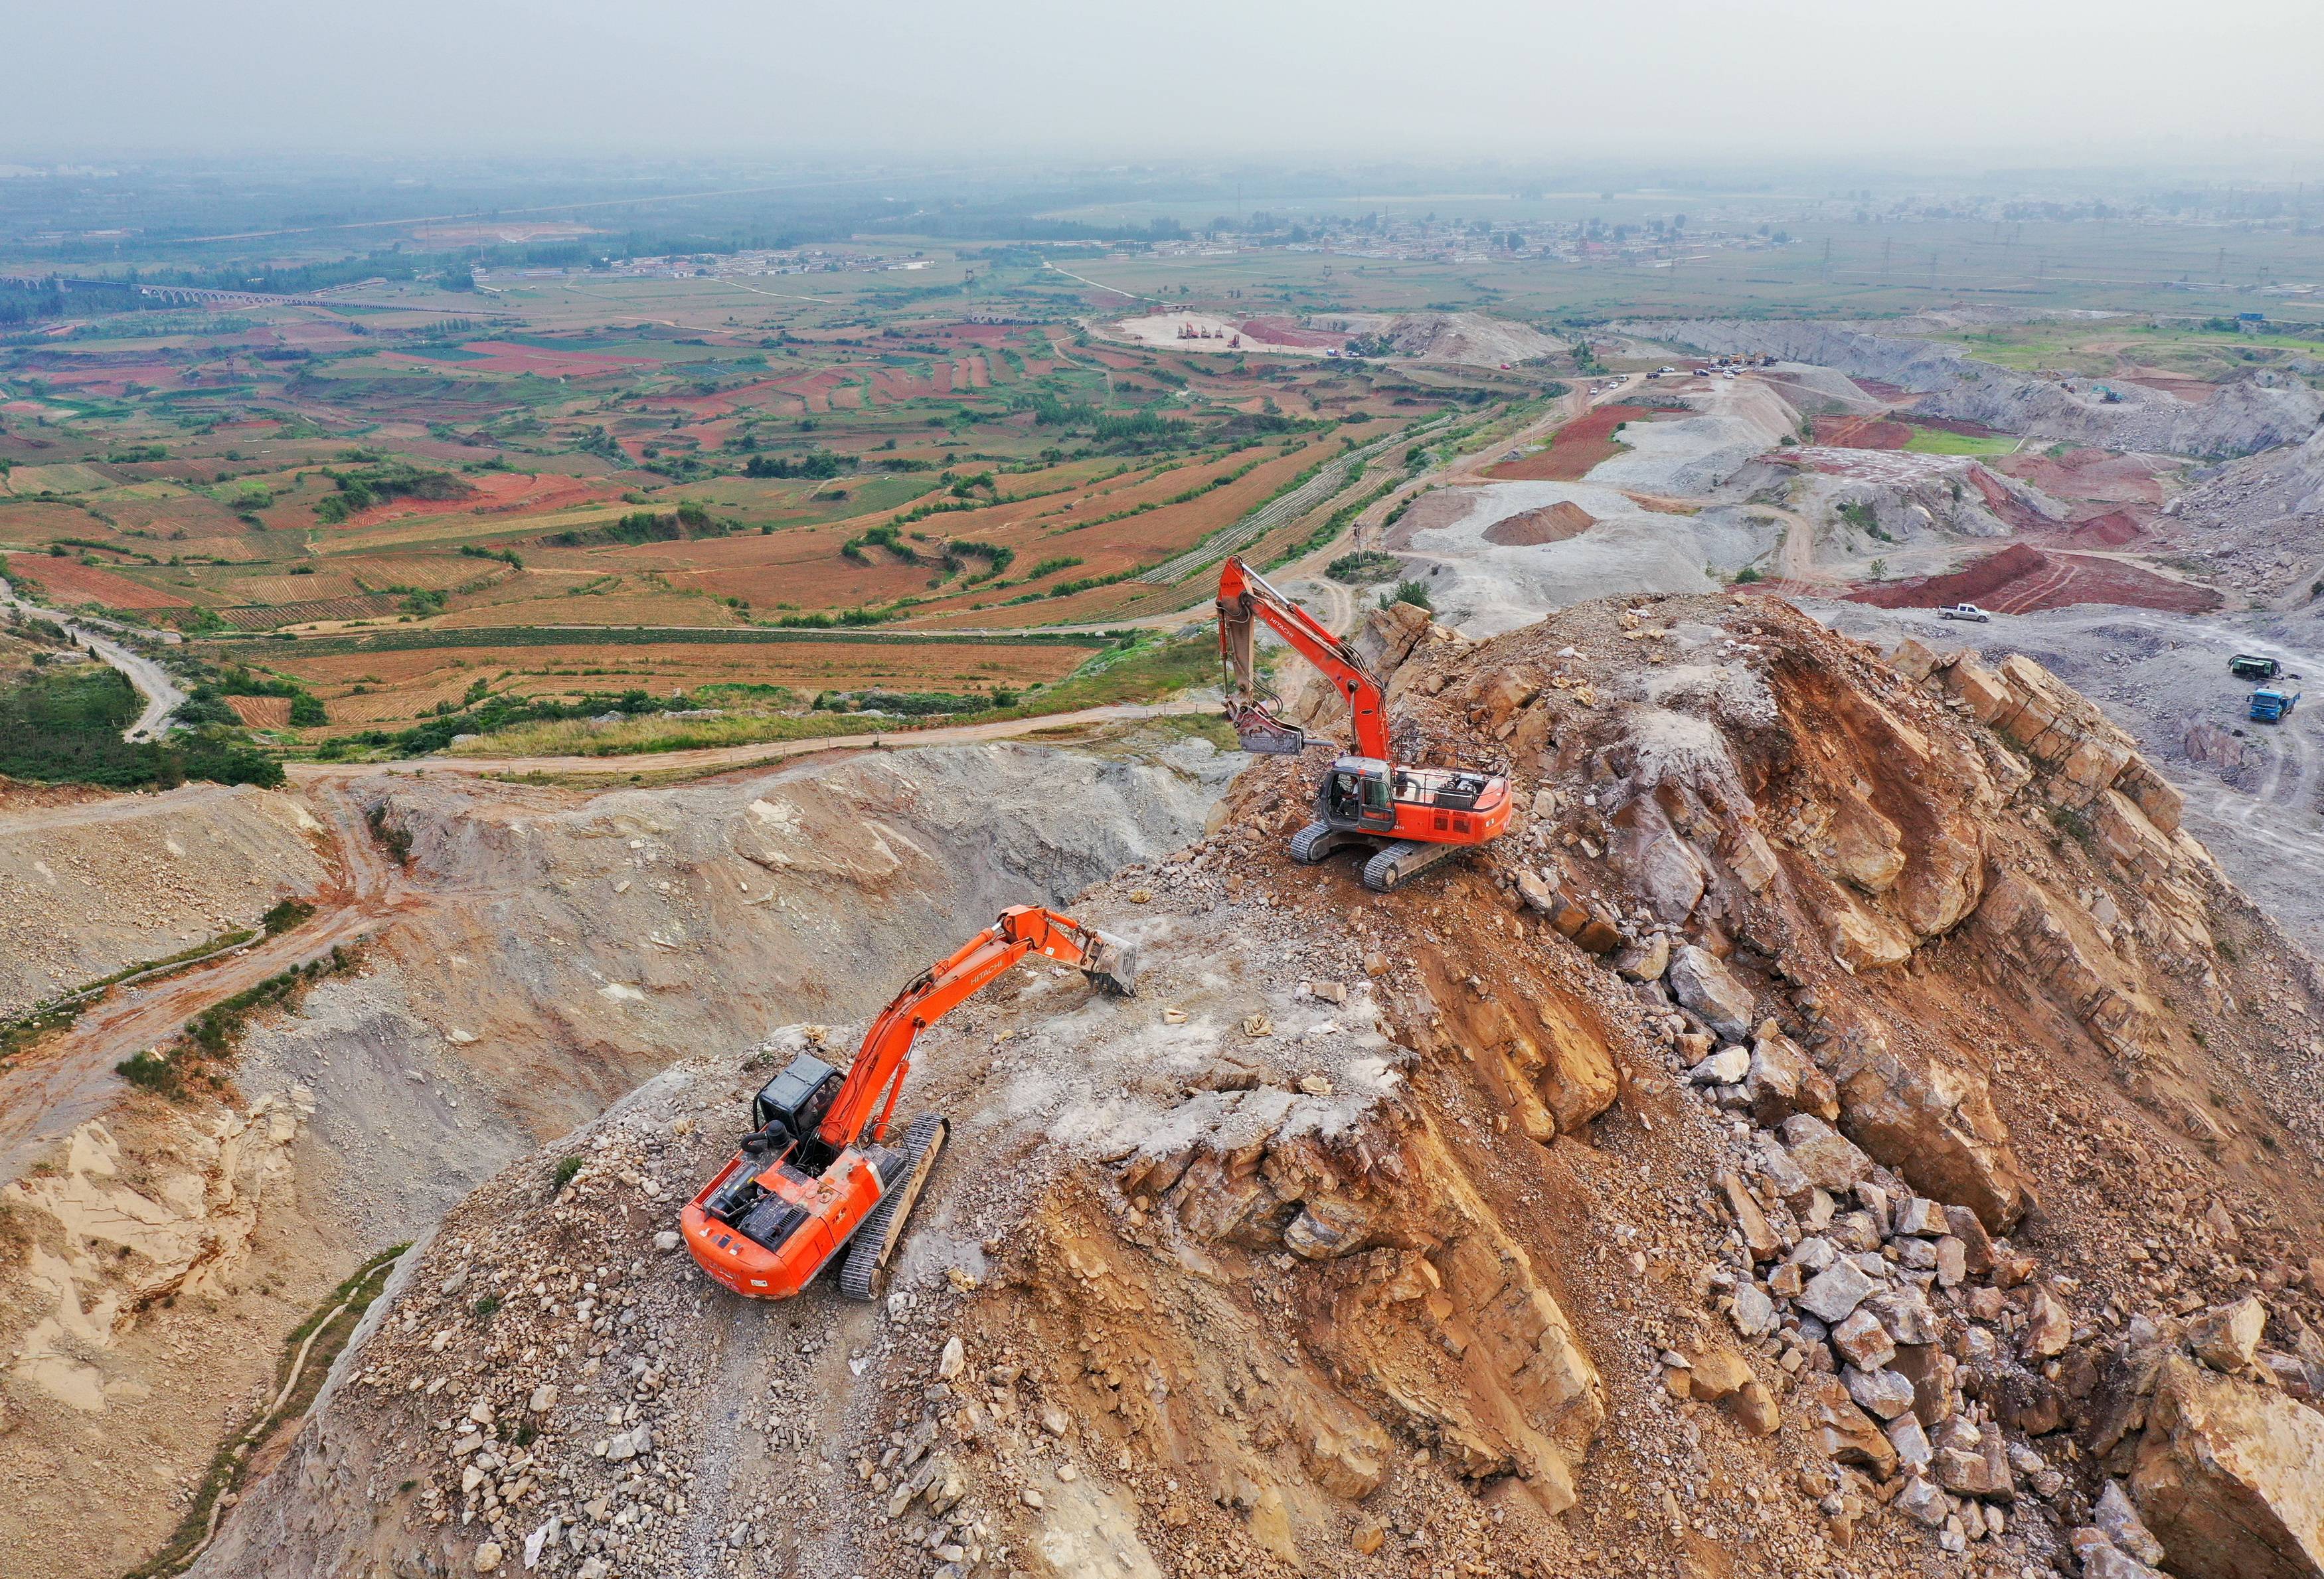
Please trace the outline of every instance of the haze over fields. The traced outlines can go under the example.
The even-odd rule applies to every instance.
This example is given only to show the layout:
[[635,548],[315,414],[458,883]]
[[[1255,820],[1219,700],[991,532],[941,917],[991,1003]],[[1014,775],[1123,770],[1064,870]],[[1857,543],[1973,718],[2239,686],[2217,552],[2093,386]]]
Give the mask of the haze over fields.
[[[2324,12],[2272,4],[1453,5],[486,5],[151,7],[100,1],[9,17],[0,125],[0,1579],[368,1579],[537,1573],[553,1579],[2324,1579],[2324,713],[2301,697],[2324,636]],[[752,1105],[881,1067],[862,1037],[914,1027],[893,1126],[844,1136]],[[1036,934],[1048,940],[943,1013],[947,956],[968,971]],[[720,1268],[818,1254],[837,1248],[792,1298]],[[1221,654],[1236,614],[1262,625],[1248,667]]]
[[1923,13],[1836,0],[1666,0],[1646,14],[1574,1],[1476,0],[1421,11],[1388,0],[1250,6],[1193,0],[1167,14],[1022,0],[968,8],[918,0],[870,8],[704,0],[676,14],[604,0],[474,5],[424,0],[389,9],[245,0],[225,28],[210,12],[97,0],[71,9],[32,8],[10,25],[15,57],[63,68],[21,74],[0,112],[0,137],[32,149],[327,149],[438,152],[863,152],[927,162],[1055,152],[1141,159],[1194,151],[1244,158],[1670,156],[1700,160],[2014,157],[2046,169],[2145,158],[2276,157],[2324,142],[2324,111],[2307,89],[2317,26],[2312,10],[2285,0],[1960,2],[1934,26]]

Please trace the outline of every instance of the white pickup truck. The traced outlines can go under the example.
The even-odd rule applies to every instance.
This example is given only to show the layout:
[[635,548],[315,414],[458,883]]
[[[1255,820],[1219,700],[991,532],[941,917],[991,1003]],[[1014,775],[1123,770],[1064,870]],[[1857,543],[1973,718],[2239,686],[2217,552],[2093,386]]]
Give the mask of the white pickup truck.
[[1978,623],[1989,623],[1989,614],[1972,603],[1965,602],[1941,607],[1937,611],[1940,618],[1950,620],[1960,620]]

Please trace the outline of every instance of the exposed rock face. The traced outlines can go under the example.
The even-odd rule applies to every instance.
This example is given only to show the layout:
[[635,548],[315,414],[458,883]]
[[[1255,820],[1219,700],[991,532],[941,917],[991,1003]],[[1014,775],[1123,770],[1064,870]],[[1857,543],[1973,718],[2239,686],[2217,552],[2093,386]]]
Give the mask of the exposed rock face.
[[[1566,1315],[1533,1274],[1527,1255],[1499,1229],[1433,1125],[1398,1132],[1381,1127],[1325,1145],[1298,1099],[1264,1091],[1198,1096],[1121,1167],[1117,1180],[1123,1196],[1174,1218],[1192,1239],[1264,1251],[1283,1244],[1312,1258],[1317,1213],[1331,1224],[1332,1260],[1355,1258],[1332,1278],[1332,1317],[1316,1340],[1344,1374],[1359,1374],[1443,1438],[1451,1461],[1471,1475],[1519,1474],[1551,1514],[1572,1506],[1573,1470],[1606,1416],[1602,1386]],[[1446,1348],[1470,1362],[1449,1374],[1436,1361]]]
[[1748,989],[1714,956],[1690,944],[1678,949],[1670,960],[1667,975],[1679,1002],[1702,1017],[1713,1029],[1732,1039],[1747,1035],[1754,1018],[1755,1003]]
[[2324,1416],[2251,1384],[2209,1374],[2181,1354],[2163,1359],[2130,1485],[2140,1510],[2163,1547],[2167,1567],[2189,1579],[2309,1579],[2324,1571],[2324,1487],[2316,1472],[2324,1460]]

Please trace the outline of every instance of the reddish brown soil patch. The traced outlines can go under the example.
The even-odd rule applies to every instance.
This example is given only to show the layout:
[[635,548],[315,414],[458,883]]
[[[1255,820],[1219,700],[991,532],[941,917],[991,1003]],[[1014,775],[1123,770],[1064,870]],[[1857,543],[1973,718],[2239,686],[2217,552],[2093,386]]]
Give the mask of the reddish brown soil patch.
[[272,697],[232,696],[224,699],[244,725],[257,727],[278,728],[288,727],[290,701],[289,697]]
[[1626,448],[1613,436],[1615,429],[1628,421],[1639,420],[1646,414],[1637,408],[1610,405],[1595,408],[1557,430],[1547,448],[1491,467],[1488,475],[1497,480],[1578,481],[1597,465],[1624,452]]
[[2135,384],[2169,394],[2187,403],[2202,403],[2209,399],[2218,386],[2206,380],[2163,374],[2143,374],[2122,375],[2108,382]]
[[1597,523],[1597,519],[1569,500],[1543,508],[1520,512],[1493,523],[1482,533],[1486,541],[1503,546],[1533,546],[1561,541],[1581,535]]
[[2056,497],[2077,502],[2160,505],[2164,493],[2153,463],[2142,458],[2094,448],[2074,448],[2055,458],[2038,449],[1995,459],[1994,466]]
[[1314,348],[1340,347],[1347,342],[1348,336],[1305,328],[1286,318],[1261,317],[1242,321],[1239,327],[1244,335],[1272,344]]
[[1866,377],[1855,377],[1851,380],[1858,387],[1877,399],[1893,402],[1906,401],[1914,398],[1914,392],[1885,381]]
[[60,603],[69,605],[95,603],[110,607],[131,609],[187,608],[193,606],[187,599],[143,586],[112,571],[83,565],[76,559],[23,554],[6,556],[10,577],[35,582]]
[[2144,537],[2144,529],[2138,518],[2126,510],[2118,509],[2076,522],[2067,535],[2078,544],[2109,547],[2118,547]]
[[2194,614],[2216,609],[2223,600],[2209,589],[2173,581],[2138,568],[2088,555],[2042,550],[2020,543],[1976,561],[1953,573],[1857,589],[1849,597],[1878,607],[1937,607],[1967,601],[1997,613],[2018,614],[2079,604],[2103,603]]
[[1820,446],[1878,450],[1903,450],[1914,436],[1910,425],[1881,418],[1862,416],[1820,416],[1812,419],[1813,441]]
[[488,359],[489,371],[503,373],[532,373],[547,377],[590,377],[655,365],[649,359],[594,354],[558,352],[498,342],[482,341],[466,344],[462,348]]

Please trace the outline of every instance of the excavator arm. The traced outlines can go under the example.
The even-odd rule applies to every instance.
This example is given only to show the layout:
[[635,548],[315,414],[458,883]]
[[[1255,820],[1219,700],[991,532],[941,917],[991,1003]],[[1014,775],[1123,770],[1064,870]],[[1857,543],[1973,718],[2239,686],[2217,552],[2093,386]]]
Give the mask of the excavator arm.
[[1302,732],[1274,718],[1265,704],[1267,693],[1258,682],[1254,663],[1255,627],[1264,623],[1331,680],[1351,707],[1353,737],[1358,755],[1386,760],[1389,752],[1383,687],[1352,648],[1257,574],[1238,557],[1230,557],[1222,568],[1217,601],[1221,655],[1226,677],[1227,714],[1250,751],[1294,753],[1305,744]]
[[820,1140],[835,1149],[884,1138],[908,1067],[910,1053],[918,1033],[1029,955],[1038,954],[1081,970],[1102,990],[1122,996],[1134,995],[1135,951],[1128,942],[1038,906],[1013,906],[950,956],[924,971],[880,1013],[867,1032],[857,1057],[817,1131]]

